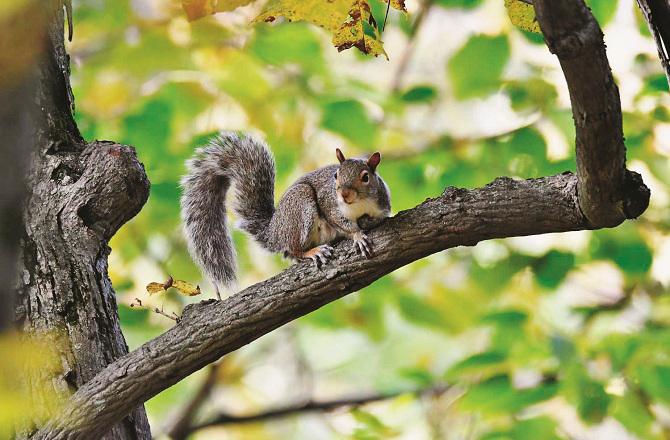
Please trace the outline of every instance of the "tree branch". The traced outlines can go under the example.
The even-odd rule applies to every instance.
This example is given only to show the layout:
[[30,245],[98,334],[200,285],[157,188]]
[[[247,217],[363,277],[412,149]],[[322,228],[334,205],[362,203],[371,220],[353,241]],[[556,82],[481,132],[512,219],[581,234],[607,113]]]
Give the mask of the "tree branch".
[[612,76],[600,27],[583,0],[535,0],[534,5],[537,17],[548,47],[558,58],[566,79],[571,99],[573,118],[576,129],[576,151],[579,203],[585,216],[593,227],[613,227],[628,218],[637,218],[648,206],[648,190],[642,189],[640,176],[625,169],[625,149],[622,125],[622,114],[618,89]]
[[53,420],[36,435],[34,439],[76,439],[95,438],[131,409],[204,366],[279,327],[349,293],[359,290],[395,269],[434,253],[462,245],[470,246],[487,239],[584,229],[588,227],[577,203],[577,178],[567,173],[551,177],[522,181],[500,178],[480,189],[470,190],[447,188],[441,196],[388,219],[369,235],[374,244],[375,256],[370,260],[357,255],[349,240],[335,246],[336,257],[320,270],[308,263],[296,264],[274,277],[250,287],[222,301],[208,301],[186,307],[179,323],[167,332],[113,363],[77,391],[59,418]]
[[215,426],[260,422],[276,419],[300,413],[313,412],[324,412],[343,407],[357,407],[369,403],[392,399],[405,394],[413,394],[417,396],[431,396],[443,394],[448,388],[446,385],[436,385],[431,387],[415,390],[394,392],[390,393],[372,394],[355,397],[347,397],[338,399],[323,401],[311,401],[304,403],[291,405],[254,414],[240,416],[223,413],[219,414],[212,419],[191,427],[188,432],[189,434],[198,430],[209,428]]
[[637,0],[638,5],[643,14],[652,35],[656,43],[659,57],[669,83],[670,82],[670,4],[664,0]]
[[52,419],[33,439],[95,439],[133,408],[206,365],[279,327],[328,303],[360,289],[398,268],[437,252],[462,245],[472,246],[483,240],[612,226],[642,213],[648,204],[649,192],[637,175],[626,172],[619,99],[606,59],[601,31],[582,0],[535,0],[539,19],[549,47],[559,56],[570,90],[577,133],[578,178],[570,173],[530,180],[499,178],[485,187],[472,190],[447,188],[442,195],[385,221],[369,234],[374,244],[375,256],[368,260],[357,255],[349,240],[335,245],[335,258],[320,270],[310,264],[300,263],[265,281],[252,286],[223,301],[209,301],[187,307],[176,326],[111,364],[76,392],[58,418]]

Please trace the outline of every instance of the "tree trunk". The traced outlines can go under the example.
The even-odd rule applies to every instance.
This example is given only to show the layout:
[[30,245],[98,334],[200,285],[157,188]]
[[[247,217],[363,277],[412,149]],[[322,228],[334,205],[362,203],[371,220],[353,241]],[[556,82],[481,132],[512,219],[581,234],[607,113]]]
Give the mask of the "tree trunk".
[[[39,387],[52,386],[60,396],[67,397],[92,378],[107,365],[128,352],[119,324],[115,295],[107,273],[108,241],[119,227],[139,212],[148,197],[149,185],[143,166],[137,159],[133,148],[105,141],[84,142],[73,119],[73,100],[69,82],[69,59],[64,46],[64,16],[62,0],[51,0],[45,5],[33,1],[32,13],[37,9],[45,10],[44,51],[28,74],[35,78],[31,99],[40,109],[31,119],[33,137],[30,153],[31,163],[27,178],[27,196],[23,213],[22,254],[19,258],[19,279],[14,318],[17,327],[22,331],[48,340],[60,359],[61,371],[44,371],[39,378],[29,378],[35,399],[39,401]],[[109,439],[150,439],[151,435],[144,408],[140,405],[105,435]],[[34,419],[16,433],[18,437],[26,437],[34,432],[40,421]]]

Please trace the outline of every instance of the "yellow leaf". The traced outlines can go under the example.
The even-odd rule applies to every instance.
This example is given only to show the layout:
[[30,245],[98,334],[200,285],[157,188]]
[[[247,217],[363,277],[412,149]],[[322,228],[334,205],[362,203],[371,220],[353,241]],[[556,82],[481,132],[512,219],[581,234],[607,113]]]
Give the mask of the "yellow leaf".
[[[255,21],[274,22],[277,18],[282,17],[289,21],[303,21],[313,23],[333,33],[333,44],[341,51],[355,46],[364,53],[373,55],[386,54],[379,36],[376,24],[370,12],[368,1],[364,0],[269,0]],[[393,8],[405,11],[404,0],[390,0]]]
[[374,19],[371,14],[369,4],[364,0],[355,0],[352,4],[348,18],[338,29],[333,35],[333,44],[340,51],[353,47],[356,47],[364,53],[376,56],[382,54],[388,58],[383,48],[382,42],[379,38],[379,36]]
[[[404,12],[407,12],[405,2],[405,0],[390,0],[391,4],[391,7]],[[388,4],[389,0],[383,0]]]
[[255,21],[273,22],[279,17],[283,17],[289,21],[304,21],[312,23],[324,28],[333,33],[337,31],[342,24],[348,18],[348,13],[352,4],[352,0],[334,0],[330,1],[318,0],[270,0],[265,6],[262,12],[256,17]]
[[194,286],[186,281],[180,280],[175,280],[170,276],[164,283],[154,282],[149,283],[146,287],[148,293],[150,294],[162,293],[166,291],[172,287],[178,290],[182,294],[188,296],[194,296],[199,295],[201,291],[199,286]]
[[191,284],[182,280],[175,280],[172,286],[180,291],[183,295],[190,296],[195,296],[201,294],[200,286],[194,286]]
[[146,287],[147,293],[152,294],[161,293],[166,290],[163,283],[151,282]]
[[515,26],[523,30],[536,33],[542,33],[536,18],[533,6],[520,0],[505,0],[504,3],[511,21]]

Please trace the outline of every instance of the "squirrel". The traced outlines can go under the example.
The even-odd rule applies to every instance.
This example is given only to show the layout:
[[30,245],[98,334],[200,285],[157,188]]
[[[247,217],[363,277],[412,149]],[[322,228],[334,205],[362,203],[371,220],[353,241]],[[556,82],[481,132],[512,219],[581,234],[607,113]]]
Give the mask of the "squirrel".
[[207,146],[197,149],[193,157],[186,162],[188,173],[182,178],[181,217],[190,255],[215,287],[217,297],[221,299],[219,288],[233,284],[236,279],[236,255],[227,225],[226,196],[231,187],[234,198],[232,209],[241,220],[238,226],[249,234],[264,248],[296,260],[312,260],[318,269],[333,256],[332,242],[344,238],[352,239],[356,250],[368,259],[372,256],[372,243],[364,232],[376,226],[391,213],[390,189],[376,171],[382,157],[377,151],[366,159],[346,159],[340,149],[335,149],[339,164],[325,166],[302,176],[287,189],[274,207],[275,163],[271,151],[263,141],[247,135],[239,136],[230,132],[223,132],[211,140]]

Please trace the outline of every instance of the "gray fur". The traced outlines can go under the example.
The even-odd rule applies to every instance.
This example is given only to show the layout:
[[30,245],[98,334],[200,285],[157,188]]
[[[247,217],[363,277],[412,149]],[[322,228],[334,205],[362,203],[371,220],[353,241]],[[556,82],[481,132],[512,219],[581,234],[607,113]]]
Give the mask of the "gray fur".
[[229,285],[236,280],[236,263],[235,252],[228,229],[225,203],[227,192],[232,186],[235,198],[232,208],[242,220],[240,226],[263,244],[266,240],[266,230],[274,211],[274,196],[275,164],[271,153],[265,144],[258,140],[247,136],[240,137],[232,133],[224,132],[210,141],[208,145],[197,150],[193,158],[187,161],[188,173],[182,179],[181,215],[190,255],[216,287]]
[[[233,210],[242,219],[240,227],[251,235],[266,249],[300,259],[306,251],[331,242],[340,237],[350,238],[361,229],[357,222],[346,218],[339,209],[336,187],[347,188],[356,192],[360,200],[373,201],[374,213],[364,213],[364,217],[372,217],[375,225],[390,214],[390,200],[388,189],[382,179],[369,168],[365,160],[349,159],[338,165],[330,165],[306,174],[291,185],[280,199],[276,211],[273,204],[274,196],[275,164],[271,153],[265,143],[248,136],[241,137],[230,133],[222,133],[203,148],[198,149],[192,159],[187,162],[189,172],[182,180],[183,194],[181,199],[182,219],[190,253],[194,259],[213,283],[218,286],[230,285],[235,279],[236,266],[235,253],[227,227],[225,203],[228,190],[232,187],[234,194]],[[370,181],[363,186],[359,176],[364,169],[370,173]]]

